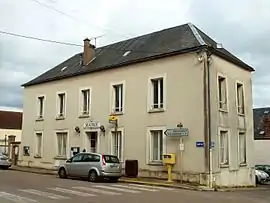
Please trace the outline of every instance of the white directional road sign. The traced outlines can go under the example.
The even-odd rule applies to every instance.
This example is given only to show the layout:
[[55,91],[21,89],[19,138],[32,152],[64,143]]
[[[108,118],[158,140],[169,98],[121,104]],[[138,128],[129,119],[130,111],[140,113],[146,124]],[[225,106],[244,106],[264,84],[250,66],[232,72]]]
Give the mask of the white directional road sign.
[[169,136],[174,137],[181,136],[179,137],[184,136],[188,136],[188,128],[174,128],[172,129],[167,129],[164,133],[165,135],[171,137]]

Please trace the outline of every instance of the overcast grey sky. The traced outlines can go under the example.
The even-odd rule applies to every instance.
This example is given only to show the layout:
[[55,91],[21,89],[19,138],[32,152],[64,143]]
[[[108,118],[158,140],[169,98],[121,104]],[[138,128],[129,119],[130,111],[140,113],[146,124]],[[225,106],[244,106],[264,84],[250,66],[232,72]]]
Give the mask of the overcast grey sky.
[[[270,0],[256,0],[229,0],[225,1],[207,0],[170,0],[166,1],[148,0],[76,0],[38,0],[38,1],[63,12],[73,17],[69,17],[39,4],[33,0],[0,0],[0,30],[41,38],[80,44],[85,37],[104,36],[97,40],[97,47],[131,37],[190,22],[194,24],[217,41],[223,44],[223,46],[256,69],[253,78],[253,89],[254,107],[270,106],[270,70],[268,66],[270,62],[270,42],[269,38],[270,28]],[[72,55],[82,51],[81,47],[61,45],[26,39],[0,34],[0,108],[5,109],[22,108],[22,91],[21,84],[28,81],[56,65]]]

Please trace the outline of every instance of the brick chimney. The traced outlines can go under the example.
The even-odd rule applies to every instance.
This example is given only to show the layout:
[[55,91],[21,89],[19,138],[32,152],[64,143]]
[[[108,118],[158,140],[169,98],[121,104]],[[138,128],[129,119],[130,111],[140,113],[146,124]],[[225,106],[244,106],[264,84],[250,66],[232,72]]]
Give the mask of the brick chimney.
[[89,39],[87,38],[85,39],[84,40],[84,44],[83,59],[83,64],[84,66],[89,64],[94,57],[95,55],[95,46],[91,44]]

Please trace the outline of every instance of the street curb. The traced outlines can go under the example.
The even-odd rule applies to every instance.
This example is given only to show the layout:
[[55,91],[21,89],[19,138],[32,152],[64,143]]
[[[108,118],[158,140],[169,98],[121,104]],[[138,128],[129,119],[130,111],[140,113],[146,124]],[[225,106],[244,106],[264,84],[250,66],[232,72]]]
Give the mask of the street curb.
[[38,174],[51,175],[57,175],[57,171],[49,171],[51,170],[45,171],[41,171],[41,170],[39,171],[35,170],[30,170],[32,169],[28,170],[27,168],[10,168],[10,170],[17,171],[32,173]]
[[176,185],[163,183],[153,182],[144,181],[134,180],[120,179],[119,182],[128,183],[140,184],[143,185],[158,186],[171,188],[184,189],[188,190],[203,191],[215,191],[215,189],[212,189],[200,186],[198,187],[194,186],[180,185]]

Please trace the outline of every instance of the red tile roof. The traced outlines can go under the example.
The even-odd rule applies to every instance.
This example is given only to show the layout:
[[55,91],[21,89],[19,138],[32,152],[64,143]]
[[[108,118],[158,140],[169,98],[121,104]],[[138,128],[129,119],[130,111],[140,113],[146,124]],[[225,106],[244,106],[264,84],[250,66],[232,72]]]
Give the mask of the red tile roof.
[[0,109],[0,129],[18,129],[18,130],[22,129],[22,112],[5,111],[1,111]]

